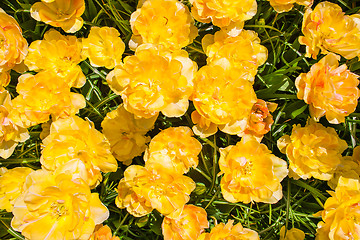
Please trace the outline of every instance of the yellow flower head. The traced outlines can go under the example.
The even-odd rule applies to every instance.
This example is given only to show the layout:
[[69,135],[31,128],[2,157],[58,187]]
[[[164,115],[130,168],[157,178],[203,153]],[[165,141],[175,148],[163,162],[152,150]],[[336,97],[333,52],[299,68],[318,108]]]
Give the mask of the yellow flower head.
[[355,14],[351,16],[345,15],[340,6],[336,4],[325,1],[326,2],[320,2],[312,11],[309,7],[305,13],[303,18],[302,29],[304,36],[299,36],[299,43],[306,45],[306,57],[311,57],[316,59],[319,52],[326,54],[330,51],[341,55],[347,59],[350,59],[360,55],[360,45],[358,44],[360,40],[360,15]]
[[186,111],[189,104],[188,100],[193,90],[193,77],[197,70],[197,64],[189,59],[187,51],[181,50],[170,52],[161,45],[143,44],[136,49],[135,55],[126,57],[123,64],[116,67],[113,71],[108,74],[107,79],[109,85],[114,92],[122,97],[125,109],[139,117],[149,118],[155,116],[161,111],[165,116],[172,117],[178,117],[183,115]]
[[89,184],[90,187],[95,187],[101,182],[102,178],[101,172],[115,172],[117,169],[117,164],[116,160],[112,155],[110,151],[110,144],[103,134],[96,130],[91,122],[86,121],[76,116],[57,120],[51,124],[50,133],[43,141],[43,146],[42,155],[40,159],[43,168],[50,171],[64,172],[68,171],[84,179],[85,182]]
[[4,74],[6,72],[22,63],[27,53],[28,45],[27,41],[22,35],[22,31],[19,25],[14,18],[7,14],[0,7],[0,74]]
[[25,185],[27,188],[16,200],[12,211],[14,216],[10,224],[14,230],[19,231],[24,235],[26,239],[37,240],[43,240],[50,239],[54,240],[73,239],[89,239],[96,225],[101,223],[107,219],[109,215],[108,209],[103,205],[99,199],[98,193],[91,193],[89,186],[80,179],[72,179],[72,175],[64,174],[54,175],[51,173],[43,170],[39,170],[32,173],[27,177]]
[[322,219],[323,221],[318,223],[316,238],[316,240],[335,240],[352,239],[356,240],[359,239],[360,227],[359,223],[360,215],[360,185],[359,180],[340,177],[338,185],[335,190],[335,192],[329,192],[331,197],[327,199],[324,205],[324,209],[321,213]]
[[358,101],[360,95],[360,91],[357,87],[359,83],[358,76],[348,70],[346,65],[344,64],[340,66],[338,62],[340,57],[334,54],[330,53],[311,67],[310,72],[300,74],[295,83],[298,91],[297,96],[299,99],[303,99],[309,106],[311,116],[317,121],[323,116],[325,115],[328,121],[333,124],[345,122],[345,117],[355,111]]
[[234,35],[229,35],[223,30],[222,30],[215,33],[215,35],[207,34],[202,40],[202,44],[204,51],[208,57],[206,62],[210,63],[222,58],[226,58],[232,63],[234,67],[239,68],[239,73],[241,77],[253,82],[256,74],[258,66],[264,64],[267,58],[268,54],[267,50],[264,46],[260,45],[260,40],[256,32],[249,30],[243,30],[238,33]]
[[85,99],[81,94],[69,92],[71,91],[67,83],[57,75],[51,71],[42,71],[35,75],[28,74],[24,74],[19,77],[19,82],[16,89],[19,94],[13,101],[13,106],[19,114],[19,117],[26,127],[33,126],[48,121],[51,114],[54,119],[68,117],[76,114],[80,109],[85,107],[86,104]]
[[16,198],[22,193],[23,189],[23,185],[27,176],[33,171],[31,168],[25,167],[17,167],[9,170],[3,167],[0,170],[0,209],[4,209],[8,212],[12,211]]
[[38,2],[33,5],[30,10],[31,16],[36,20],[45,22],[45,23],[55,27],[61,27],[65,32],[69,33],[73,33],[77,31],[81,28],[83,24],[83,20],[80,16],[84,13],[85,9],[85,4],[84,0],[42,0],[42,2]]
[[268,203],[277,203],[282,197],[282,187],[280,183],[288,174],[287,163],[283,160],[273,155],[266,145],[260,143],[256,140],[251,138],[245,141],[244,138],[234,146],[229,146],[220,150],[219,168],[224,175],[221,180],[220,186],[221,186],[223,197],[230,202],[240,202],[248,203],[252,201]]
[[345,178],[347,178],[356,179],[360,181],[360,162],[357,158],[359,157],[359,153],[356,151],[360,150],[360,146],[358,146],[354,148],[352,156],[345,156],[341,158],[341,162],[340,163],[336,168],[333,177],[327,182],[329,187],[334,190],[336,187],[338,183],[338,181],[341,176]]
[[89,58],[91,65],[98,67],[105,67],[111,69],[120,64],[122,60],[122,55],[125,49],[125,43],[120,39],[120,34],[115,28],[109,27],[92,27],[88,36],[88,38],[83,39],[83,45],[84,55]]
[[193,120],[194,125],[192,129],[195,135],[197,135],[201,137],[201,138],[205,138],[214,134],[217,132],[218,126],[219,125],[215,124],[208,119],[199,114],[197,110],[196,110],[192,112],[191,116],[192,122]]
[[204,229],[210,227],[207,218],[207,213],[203,208],[192,205],[185,205],[181,212],[181,214],[175,218],[165,217],[162,223],[162,232],[165,240],[192,240],[197,239],[204,230]]
[[305,127],[301,127],[301,125],[294,125],[291,135],[285,135],[278,140],[278,146],[281,152],[286,154],[289,161],[289,170],[290,168],[289,176],[296,179],[300,178],[305,179],[313,177],[322,180],[327,180],[331,179],[336,168],[340,162],[342,157],[341,154],[347,147],[347,143],[338,136],[334,128],[329,127],[325,127],[319,123],[310,120]]
[[103,128],[102,132],[109,141],[111,146],[111,151],[117,160],[122,162],[127,165],[130,165],[134,157],[139,156],[144,152],[146,148],[146,143],[150,142],[150,137],[145,136],[146,133],[152,129],[157,118],[157,115],[153,117],[148,119],[142,118],[135,118],[134,114],[127,112],[122,104],[117,109],[108,113],[101,124],[102,128]]
[[293,7],[295,3],[301,5],[303,5],[309,7],[312,5],[314,0],[267,0],[269,1],[271,6],[273,7],[275,11],[279,13],[286,12],[290,11]]
[[215,25],[219,27],[226,27],[232,25],[242,27],[245,20],[249,20],[256,14],[257,10],[257,5],[256,0],[224,0],[220,1],[216,0],[189,0],[192,5],[191,11],[194,18],[198,21],[207,23],[211,22]]
[[184,174],[188,172],[191,167],[195,168],[198,164],[198,155],[201,151],[202,147],[201,143],[192,137],[193,134],[190,128],[186,127],[172,127],[162,131],[152,139],[144,157],[146,167],[153,165],[160,165],[164,168],[171,172],[176,172],[180,174]]
[[286,231],[286,235],[285,232],[285,226],[282,226],[280,230],[280,240],[304,240],[305,238],[305,233],[303,231],[296,228],[292,228],[292,229]]
[[229,61],[224,58],[220,59],[220,60],[203,67],[197,73],[194,80],[194,91],[192,97],[193,102],[196,109],[199,114],[213,123],[219,125],[219,129],[229,134],[238,134],[244,131],[247,123],[247,120],[250,115],[253,105],[257,100],[256,96],[251,83],[247,79],[242,77],[240,70],[232,67]]
[[0,130],[0,157],[5,158],[5,159],[11,156],[15,149],[15,148],[19,142],[24,142],[30,137],[26,128],[23,128],[21,122],[17,122],[12,116],[14,112],[14,108],[11,99],[10,94],[5,90],[0,91],[0,123],[1,121]]
[[274,123],[273,118],[270,112],[276,111],[275,110],[278,104],[267,102],[263,101],[265,100],[258,99],[256,103],[253,105],[252,109],[251,114],[248,121],[248,125],[244,133],[247,134],[253,135],[255,137],[262,138],[262,136],[270,131],[271,125]]
[[167,169],[159,167],[153,168],[147,168],[137,165],[131,165],[124,171],[124,178],[120,180],[118,187],[118,196],[115,201],[117,206],[120,208],[126,208],[129,213],[136,217],[144,216],[149,213],[154,209],[158,210],[162,215],[168,215],[183,207],[190,199],[189,195],[195,188],[195,183],[191,178],[175,172],[169,172]]
[[228,220],[227,224],[222,223],[218,224],[212,229],[210,233],[205,233],[201,234],[199,238],[196,240],[218,240],[229,239],[254,240],[260,240],[258,233],[255,231],[247,228],[243,228],[243,226],[239,223],[235,225],[233,225],[234,220]]
[[187,7],[178,0],[148,0],[143,3],[143,5],[134,12],[131,16],[130,22],[133,33],[132,37],[129,43],[130,47],[134,49],[143,43],[160,44],[171,50],[178,50],[190,44],[197,35],[197,29],[194,25],[194,21]]
[[81,68],[78,64],[86,58],[82,54],[82,42],[74,36],[67,36],[61,35],[58,31],[51,29],[45,33],[43,40],[38,40],[31,43],[29,47],[29,53],[25,59],[25,63],[30,70],[37,71],[46,70],[55,72],[59,76],[65,79],[68,83],[69,87],[81,87],[85,84],[86,80]]
[[111,230],[107,225],[103,226],[104,225],[100,224],[96,226],[94,232],[91,236],[89,240],[120,240],[120,238],[116,236],[112,236]]

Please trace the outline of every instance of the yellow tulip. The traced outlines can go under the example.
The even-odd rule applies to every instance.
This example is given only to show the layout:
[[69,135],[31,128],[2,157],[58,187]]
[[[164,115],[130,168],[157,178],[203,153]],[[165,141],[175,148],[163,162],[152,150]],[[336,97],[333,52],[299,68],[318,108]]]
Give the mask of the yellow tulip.
[[28,175],[26,180],[24,192],[16,199],[12,213],[14,216],[11,222],[12,229],[20,232],[26,239],[33,240],[60,240],[89,239],[94,230],[96,224],[100,224],[109,217],[109,210],[100,202],[98,193],[91,193],[89,186],[80,179],[73,179],[71,175],[65,174],[54,175],[44,170],[38,170]]
[[260,143],[256,140],[251,138],[246,140],[244,138],[234,146],[233,145],[220,149],[219,167],[223,176],[220,184],[223,196],[228,202],[241,202],[248,203],[253,201],[258,202],[270,203],[272,204],[278,202],[282,197],[282,187],[280,183],[288,174],[287,163],[283,160],[273,155],[266,145]]
[[186,127],[173,127],[165,129],[158,134],[152,139],[146,152],[144,158],[146,167],[153,165],[160,165],[164,168],[171,172],[175,172],[180,174],[184,174],[188,172],[191,167],[195,168],[198,164],[198,155],[201,151],[202,147],[201,143],[192,137],[193,134],[190,128]]
[[327,180],[331,179],[336,168],[340,163],[342,157],[341,153],[347,148],[347,144],[345,140],[340,139],[334,128],[326,127],[311,120],[302,128],[300,124],[293,127],[291,135],[283,135],[278,141],[278,146],[281,152],[286,154],[289,161],[289,176],[298,179],[298,178],[307,179],[313,177],[322,180]]
[[160,44],[173,51],[175,50],[179,50],[184,47],[193,42],[193,40],[198,34],[197,29],[194,25],[194,21],[188,9],[184,4],[177,0],[146,0],[136,11],[132,13],[130,20],[131,27],[133,34],[129,43],[130,47],[134,49],[143,43]]
[[324,115],[330,123],[337,124],[345,122],[345,117],[354,112],[358,103],[358,99],[360,95],[360,91],[357,87],[359,83],[358,76],[348,70],[345,64],[339,66],[340,56],[330,53],[313,65],[308,73],[303,73],[298,76],[295,82],[296,87],[298,91],[297,96],[299,99],[303,99],[309,106],[310,110],[310,114],[317,122]]
[[84,13],[85,9],[85,4],[84,0],[43,0],[32,5],[30,10],[31,16],[36,20],[45,22],[45,23],[55,27],[61,27],[65,32],[69,33],[73,33],[77,31],[81,28],[83,24],[83,20],[80,16]]
[[92,188],[96,187],[101,182],[102,178],[101,172],[115,172],[117,169],[117,164],[116,160],[112,155],[110,149],[110,144],[103,134],[95,129],[93,123],[83,120],[76,116],[57,120],[52,123],[50,129],[50,134],[43,140],[41,162],[43,168],[50,171],[63,172],[71,172],[72,174],[80,177]]

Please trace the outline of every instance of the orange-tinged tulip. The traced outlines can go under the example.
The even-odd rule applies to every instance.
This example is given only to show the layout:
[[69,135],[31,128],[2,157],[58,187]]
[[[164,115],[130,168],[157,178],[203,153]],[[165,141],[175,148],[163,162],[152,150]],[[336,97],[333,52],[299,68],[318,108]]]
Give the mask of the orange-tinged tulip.
[[316,59],[319,52],[326,54],[329,52],[333,52],[341,55],[347,59],[350,59],[360,55],[360,45],[358,44],[360,40],[360,15],[356,14],[350,16],[348,15],[344,15],[340,6],[334,3],[325,1],[319,3],[312,11],[309,7],[305,12],[302,25],[302,31],[304,35],[299,37],[299,43],[306,45],[306,57],[311,57]]
[[215,25],[219,27],[227,27],[231,25],[242,28],[245,20],[249,20],[256,14],[257,10],[257,5],[256,0],[225,0],[221,1],[215,0],[190,0],[192,7],[191,11],[194,18],[199,21],[207,23],[211,22]]
[[29,47],[29,53],[25,59],[25,63],[29,69],[37,72],[42,70],[53,71],[60,77],[61,77],[68,83],[69,87],[81,87],[85,84],[86,80],[85,76],[82,71],[80,66],[78,64],[86,58],[82,54],[82,48],[83,46],[80,39],[78,39],[74,36],[65,36],[53,29],[51,29],[44,34],[44,39],[32,42]]
[[111,229],[106,225],[103,226],[102,224],[96,226],[94,232],[90,238],[89,240],[120,240],[120,238],[116,236],[112,236]]
[[176,218],[164,217],[162,224],[162,232],[165,240],[192,240],[197,239],[204,230],[204,229],[210,227],[207,218],[207,213],[203,208],[192,205],[185,205],[180,214]]
[[111,146],[111,151],[117,160],[122,162],[127,165],[130,165],[134,157],[139,156],[144,152],[146,148],[146,144],[150,141],[150,137],[144,135],[152,129],[157,118],[157,115],[153,117],[148,119],[144,118],[137,118],[131,113],[125,110],[124,106],[121,104],[117,109],[112,111],[108,113],[101,124],[103,129],[102,131],[105,136],[109,141]]
[[205,118],[214,124],[219,125],[219,129],[224,132],[230,134],[239,134],[244,131],[253,106],[257,99],[251,83],[247,79],[242,77],[240,70],[231,66],[230,62],[224,58],[203,67],[199,71],[196,75],[194,81],[194,91],[192,97],[193,102],[198,114]]
[[197,29],[194,25],[194,21],[188,9],[184,4],[177,0],[147,0],[142,5],[142,6],[132,13],[130,20],[131,27],[133,34],[129,43],[130,47],[134,49],[144,43],[160,44],[171,50],[178,50],[193,42],[193,40],[198,34]]
[[101,223],[109,217],[109,210],[100,202],[98,193],[91,193],[89,186],[80,179],[72,179],[71,175],[65,174],[53,175],[52,173],[42,170],[38,170],[28,175],[25,185],[27,188],[16,200],[12,211],[14,216],[11,222],[12,229],[20,232],[26,239],[33,240],[42,240],[89,239],[96,225]]
[[301,5],[303,5],[309,7],[312,5],[314,0],[267,0],[269,1],[271,6],[273,7],[275,11],[279,13],[286,12],[290,11],[294,6],[295,3]]
[[129,213],[136,217],[144,216],[149,213],[154,209],[158,210],[161,214],[166,215],[173,214],[176,210],[184,208],[184,206],[190,199],[189,195],[195,188],[195,183],[191,178],[175,172],[170,172],[166,169],[158,166],[149,168],[147,168],[137,165],[131,165],[124,171],[124,178],[120,180],[118,187],[118,196],[116,199],[116,205],[120,208],[126,208]]
[[28,127],[43,123],[49,120],[49,116],[52,115],[54,120],[55,119],[68,117],[76,114],[80,109],[85,107],[86,104],[85,99],[81,94],[70,92],[70,88],[66,82],[52,71],[42,71],[35,75],[29,74],[24,74],[19,77],[19,82],[16,89],[19,94],[13,101],[14,108],[18,114],[18,118],[23,122],[24,126]]
[[262,136],[270,131],[271,125],[274,123],[273,118],[270,112],[272,112],[276,109],[277,105],[278,104],[267,102],[263,101],[265,100],[258,99],[256,103],[253,105],[251,113],[249,118],[247,127],[244,133],[249,134],[257,138],[262,138]]
[[120,33],[114,28],[110,27],[92,27],[88,36],[88,38],[83,39],[83,47],[84,55],[89,58],[91,65],[98,67],[105,67],[111,69],[118,65],[122,62],[122,55],[125,49],[125,45],[120,37]]
[[359,180],[342,177],[340,177],[338,185],[335,190],[335,192],[329,192],[331,196],[326,201],[324,205],[324,210],[320,213],[322,217],[322,221],[318,223],[316,238],[316,240],[339,240],[352,239],[356,240],[359,239],[360,233],[360,226],[358,220],[360,217],[360,185]]
[[245,240],[260,240],[258,233],[256,231],[246,228],[245,228],[239,223],[235,225],[233,225],[234,220],[228,220],[227,224],[222,223],[218,224],[212,229],[210,233],[204,233],[196,240],[218,240],[229,239],[234,240],[238,239]]
[[81,17],[85,10],[85,4],[84,0],[42,0],[42,2],[38,2],[33,5],[30,10],[31,16],[36,20],[45,22],[45,23],[55,27],[61,27],[65,32],[69,33],[73,33],[77,31],[81,28],[83,24],[83,20]]
[[19,142],[24,142],[30,137],[26,128],[23,127],[21,122],[17,121],[17,118],[12,118],[15,112],[13,104],[11,100],[10,94],[5,90],[0,91],[0,148],[0,157],[5,159],[11,156],[15,149],[15,148]]
[[293,127],[291,135],[283,135],[278,141],[278,147],[282,153],[286,154],[289,161],[289,176],[296,179],[300,178],[305,179],[313,177],[322,180],[327,180],[331,179],[336,168],[340,162],[342,157],[341,154],[347,147],[347,143],[338,136],[334,128],[326,127],[311,120],[302,128],[300,124]]
[[317,121],[324,115],[330,123],[335,124],[345,122],[345,117],[355,111],[358,101],[360,95],[360,91],[357,87],[359,83],[358,76],[348,70],[345,64],[339,66],[340,57],[332,53],[329,53],[317,63],[313,65],[308,73],[303,73],[299,75],[295,82],[296,87],[298,91],[297,96],[299,99],[303,99],[309,106],[311,116]]
[[116,160],[112,155],[110,149],[110,144],[103,134],[95,129],[93,123],[83,120],[76,116],[57,120],[52,123],[50,129],[50,134],[43,140],[42,151],[42,155],[40,159],[43,168],[50,171],[63,172],[68,172],[81,178],[92,188],[96,187],[101,182],[102,178],[101,172],[115,172],[117,169],[117,164]]
[[23,189],[23,185],[27,176],[34,171],[30,168],[26,167],[18,167],[11,169],[7,169],[3,167],[0,170],[0,209],[4,209],[8,212],[12,211],[14,204],[18,196],[22,193]]
[[192,137],[193,134],[190,128],[186,127],[172,127],[162,131],[158,134],[152,139],[146,152],[144,158],[146,167],[153,165],[160,165],[164,168],[171,172],[176,172],[180,174],[184,174],[188,172],[191,167],[195,168],[198,164],[198,155],[201,151],[202,147],[201,143]]
[[220,149],[220,154],[219,165],[221,172],[224,176],[222,177],[220,185],[222,190],[223,197],[230,202],[241,202],[248,203],[253,201],[257,202],[272,203],[278,202],[282,197],[282,187],[280,183],[288,174],[287,163],[283,160],[273,155],[266,145],[260,143],[256,140],[250,138],[245,141],[244,138],[234,146],[233,145]]
[[6,72],[12,69],[20,66],[24,59],[27,54],[28,44],[26,40],[22,35],[22,31],[19,25],[14,18],[7,14],[0,7],[0,74],[2,79],[7,76],[2,74],[7,74]]
[[161,111],[165,116],[172,117],[179,117],[186,113],[189,104],[188,100],[193,90],[193,77],[197,70],[197,64],[190,59],[187,52],[183,50],[179,50],[171,52],[161,45],[143,44],[136,49],[135,55],[126,57],[123,64],[118,66],[111,72],[107,76],[107,81],[114,92],[122,97],[125,109],[139,117],[150,118],[155,116]]
[[256,32],[249,30],[243,30],[235,34],[230,36],[223,30],[217,32],[213,35],[209,34],[204,36],[202,40],[202,46],[207,56],[208,56],[207,61],[209,63],[213,62],[222,58],[228,59],[233,66],[239,69],[237,74],[243,78],[253,82],[259,66],[265,63],[268,55],[267,49],[264,46],[260,45],[260,40]]

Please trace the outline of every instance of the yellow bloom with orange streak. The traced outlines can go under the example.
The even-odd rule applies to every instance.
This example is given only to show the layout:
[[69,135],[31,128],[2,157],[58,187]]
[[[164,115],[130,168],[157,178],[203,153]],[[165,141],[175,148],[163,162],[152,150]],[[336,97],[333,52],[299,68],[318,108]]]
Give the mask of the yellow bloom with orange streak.
[[0,209],[4,209],[8,212],[12,211],[16,198],[22,193],[23,189],[23,185],[27,176],[34,171],[30,168],[26,167],[18,167],[11,169],[7,169],[3,166],[0,170]]
[[274,121],[272,116],[270,112],[276,111],[275,110],[278,104],[274,103],[266,102],[264,100],[258,99],[256,103],[253,105],[251,113],[249,118],[247,127],[245,131],[244,130],[244,134],[249,134],[257,138],[262,138],[264,134],[268,133]]
[[172,52],[160,45],[143,44],[135,50],[135,55],[126,57],[123,64],[119,65],[107,75],[107,81],[114,92],[122,97],[125,109],[139,117],[150,118],[155,116],[161,111],[166,117],[179,117],[186,113],[189,104],[188,100],[193,91],[193,78],[197,70],[197,64],[190,59],[187,52],[183,50],[179,50]]
[[326,55],[329,52],[333,52],[342,55],[345,59],[350,59],[360,55],[360,48],[359,44],[360,38],[360,14],[349,15],[345,15],[340,6],[336,4],[325,1],[326,2],[320,2],[313,11],[309,7],[305,12],[302,25],[302,31],[304,35],[299,37],[299,43],[306,45],[306,57],[311,57],[316,59],[319,52]]
[[116,236],[112,236],[112,233],[110,228],[106,225],[103,226],[102,224],[96,226],[94,232],[91,236],[89,240],[120,240],[120,238]]
[[190,205],[185,205],[183,209],[178,211],[182,212],[175,218],[168,217],[164,217],[162,224],[162,232],[165,240],[193,240],[199,238],[200,234],[204,232],[204,229],[210,227],[207,218],[207,213],[203,208],[199,207],[189,204]]
[[260,240],[258,233],[256,231],[246,228],[245,228],[239,223],[233,226],[234,220],[228,220],[227,224],[222,223],[218,224],[213,228],[212,228],[210,233],[205,233],[201,234],[199,238],[196,240],[218,240],[229,239],[254,240]]
[[153,117],[148,119],[144,118],[137,118],[131,113],[125,110],[124,106],[121,104],[117,109],[112,111],[108,113],[102,122],[101,125],[103,129],[102,131],[105,136],[109,141],[111,146],[111,151],[117,160],[122,162],[126,165],[130,165],[134,157],[139,156],[145,151],[147,142],[150,142],[150,137],[144,135],[152,129],[157,118],[157,115]]
[[171,127],[166,129],[162,131],[153,138],[152,139],[149,145],[149,147],[146,151],[144,157],[146,167],[153,165],[160,165],[164,168],[171,172],[175,172],[180,174],[184,174],[188,172],[191,167],[196,168],[198,164],[198,156],[201,151],[202,147],[201,143],[199,141],[192,137],[193,133],[189,127],[182,126],[180,127]]
[[247,203],[252,202],[277,203],[282,197],[282,187],[280,183],[288,174],[287,163],[283,160],[273,155],[266,145],[259,143],[255,138],[250,138],[245,141],[244,138],[235,145],[233,145],[220,149],[219,167],[223,176],[220,184],[223,196],[228,202],[242,202]]
[[78,64],[86,58],[82,53],[82,49],[83,45],[80,39],[78,39],[74,36],[65,36],[53,29],[51,29],[44,34],[44,39],[32,42],[29,47],[29,52],[25,59],[25,63],[29,69],[37,72],[45,70],[54,71],[58,76],[63,78],[68,83],[69,87],[81,87],[85,84],[86,80],[85,76],[82,71],[80,66]]
[[11,156],[15,149],[15,148],[19,142],[24,142],[30,137],[26,128],[23,127],[21,122],[16,121],[13,117],[14,109],[13,102],[11,101],[11,97],[9,93],[5,90],[0,91],[0,148],[0,157],[5,159]]
[[295,3],[301,5],[303,5],[309,7],[312,5],[314,0],[267,0],[269,1],[271,6],[273,7],[275,11],[279,13],[286,12],[290,11],[294,6]]
[[105,67],[109,69],[113,68],[117,65],[121,64],[122,60],[122,55],[125,49],[125,45],[120,37],[120,33],[114,28],[110,27],[91,27],[88,37],[83,39],[83,54],[88,57],[92,66],[99,67]]
[[85,99],[81,94],[70,92],[70,88],[66,82],[52,71],[42,71],[35,75],[29,74],[24,74],[20,76],[18,80],[19,82],[16,89],[19,94],[16,98],[13,99],[14,115],[17,113],[17,118],[22,121],[25,127],[33,126],[48,121],[51,114],[54,120],[55,119],[68,117],[76,114],[80,109],[85,107],[86,104]]
[[34,4],[33,4],[30,10],[31,15],[35,20],[44,22],[54,27],[61,27],[65,32],[69,33],[73,33],[79,30],[83,25],[83,20],[81,17],[85,10],[85,4],[84,0],[43,0]]
[[166,169],[158,166],[148,168],[137,165],[131,165],[124,171],[124,178],[120,180],[118,187],[118,195],[115,202],[119,208],[126,208],[129,213],[136,217],[144,216],[151,212],[154,208],[164,215],[168,215],[183,207],[190,199],[189,195],[195,188],[195,183],[191,178],[175,172],[170,172]]
[[55,175],[44,170],[39,170],[32,173],[28,176],[24,185],[25,189],[23,193],[16,199],[12,213],[14,216],[11,222],[12,229],[20,232],[26,239],[39,240],[89,239],[96,225],[101,223],[109,217],[109,211],[100,201],[98,193],[91,193],[89,186],[80,179],[72,179],[71,174],[63,174]]
[[[23,68],[19,65],[21,65],[24,59],[27,54],[28,48],[28,44],[26,40],[22,35],[22,31],[19,25],[15,19],[11,15],[6,14],[4,10],[0,8],[0,73],[2,82],[7,82],[3,80],[8,78],[8,71],[14,68],[18,70],[17,68]],[[4,88],[7,84],[2,83],[2,85]]]
[[245,20],[249,20],[256,14],[257,10],[257,5],[256,0],[225,0],[221,1],[213,0],[189,0],[192,5],[191,12],[194,18],[198,21],[206,23],[212,22],[215,25],[222,28],[230,25],[238,28],[242,28]]
[[260,40],[256,32],[249,30],[243,30],[235,34],[230,36],[223,30],[217,32],[213,35],[209,34],[205,35],[202,40],[202,46],[207,56],[208,56],[207,61],[209,63],[213,62],[222,58],[228,59],[234,67],[239,68],[239,73],[241,77],[253,82],[259,66],[265,63],[268,55],[267,47],[260,45]]
[[214,124],[218,125],[219,129],[224,132],[230,134],[239,134],[244,131],[253,106],[257,99],[251,83],[241,75],[242,71],[233,67],[229,61],[223,58],[201,68],[196,75],[194,81],[194,91],[192,96],[192,100],[199,115],[205,118]]
[[117,164],[116,160],[112,155],[110,149],[110,144],[103,134],[96,130],[92,122],[86,121],[76,116],[57,120],[52,123],[50,129],[50,134],[43,140],[42,151],[42,155],[40,159],[43,168],[50,171],[63,172],[69,172],[81,178],[92,188],[96,187],[101,182],[102,178],[101,172],[115,172],[117,169]]
[[345,122],[345,117],[354,112],[358,103],[358,99],[360,95],[360,91],[357,87],[359,83],[358,76],[348,70],[345,64],[339,66],[340,56],[330,53],[313,65],[308,73],[303,73],[298,76],[295,82],[296,87],[298,91],[297,96],[299,99],[303,99],[309,106],[311,116],[317,121],[324,115],[330,123],[335,124]]
[[330,196],[326,201],[324,205],[324,210],[317,214],[322,217],[322,221],[318,223],[316,238],[316,240],[337,240],[352,239],[356,240],[359,239],[360,233],[360,227],[359,223],[360,215],[360,185],[359,180],[342,177],[340,177],[338,185],[335,190],[335,192],[329,191]]
[[325,127],[319,123],[314,122],[313,120],[309,120],[305,127],[303,127],[299,124],[293,126],[291,135],[285,135],[280,138],[277,143],[278,147],[282,153],[286,154],[289,161],[289,176],[298,179],[298,178],[307,179],[313,177],[322,180],[327,180],[331,179],[336,168],[340,164],[342,156],[342,152],[347,148],[347,144],[345,140],[340,139],[334,128],[329,127]]
[[136,11],[131,14],[130,23],[133,34],[129,44],[130,48],[134,49],[143,43],[160,44],[173,51],[178,50],[193,42],[193,40],[198,34],[198,30],[194,25],[194,21],[188,9],[184,4],[177,0],[146,0]]
[[280,230],[280,239],[278,240],[304,240],[305,238],[305,234],[302,230],[295,228],[293,228],[289,230],[285,231],[285,226],[282,226]]

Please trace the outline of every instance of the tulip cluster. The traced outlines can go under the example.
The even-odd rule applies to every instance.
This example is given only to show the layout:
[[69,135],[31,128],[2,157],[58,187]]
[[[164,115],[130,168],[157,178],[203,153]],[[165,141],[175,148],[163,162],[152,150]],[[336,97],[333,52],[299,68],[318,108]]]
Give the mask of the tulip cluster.
[[[350,129],[353,147],[348,150],[348,143],[337,134],[342,122],[347,128],[349,115],[356,111],[360,95],[358,75],[351,71],[341,57],[355,63],[360,55],[360,14],[346,15],[339,5],[322,1],[312,10],[313,0],[271,0],[266,1],[246,0],[139,0],[136,11],[117,13],[120,19],[127,14],[129,20],[123,29],[131,34],[125,37],[115,28],[94,26],[98,19],[88,22],[87,17],[81,18],[87,6],[94,7],[93,1],[75,0],[40,0],[23,12],[39,22],[36,27],[47,24],[58,29],[46,27],[40,37],[28,44],[17,21],[0,8],[0,156],[4,165],[20,146],[26,147],[26,141],[35,135],[32,131],[42,124],[41,141],[37,165],[30,165],[12,168],[0,167],[0,208],[12,215],[11,232],[18,231],[28,240],[119,240],[124,238],[112,235],[110,227],[120,229],[128,215],[151,222],[151,215],[162,216],[162,233],[165,240],[197,240],[238,239],[260,240],[259,234],[239,219],[237,224],[230,218],[232,209],[226,215],[228,222],[217,223],[219,216],[208,218],[209,207],[219,202],[232,206],[263,203],[276,205],[280,200],[288,204],[292,202],[290,178],[288,184],[288,197],[283,200],[282,182],[287,176],[295,180],[315,178],[324,181],[333,189],[324,205],[316,235],[317,240],[359,239],[360,185],[360,146],[356,146],[356,129]],[[312,56],[314,63],[309,68],[310,72],[293,75],[294,79],[277,88],[276,78],[268,77],[269,83],[259,76],[263,69],[278,67],[276,62],[267,64],[269,51],[264,45],[273,38],[263,41],[256,31],[243,29],[246,22],[257,14],[259,2],[265,2],[276,15],[294,9],[305,9],[302,25],[303,36],[298,39],[298,45],[305,45],[301,59]],[[284,109],[276,110],[279,102],[274,92],[290,88],[295,101],[308,104],[310,117],[304,127],[300,124],[294,125],[289,136],[281,128],[268,137],[284,114]],[[92,71],[103,80],[96,83],[111,96],[104,102],[99,96],[96,106],[106,105],[105,112],[95,111],[100,119],[94,123],[87,118],[82,119],[87,105],[95,109],[90,94],[84,94],[88,88],[98,90],[87,71]],[[281,239],[305,239],[305,233],[295,227],[287,231],[284,225],[277,233]],[[107,207],[110,201],[116,205],[113,209],[127,213],[126,217],[117,224],[108,220],[110,213]],[[117,4],[127,4],[109,1],[99,14],[108,14],[107,7],[116,12]],[[201,65],[189,49],[194,49],[204,57]],[[175,119],[176,124],[160,125],[158,119]],[[264,27],[259,20],[252,28],[275,29],[276,25]],[[211,188],[204,190],[198,180],[210,181]],[[323,116],[329,124],[339,124],[337,129],[320,123]],[[208,145],[213,148],[213,161],[209,161]],[[201,197],[204,192],[208,195],[214,194],[210,201]],[[278,150],[266,146],[277,141]],[[12,90],[7,86],[14,81],[17,85]],[[202,161],[205,171],[199,167],[199,154]],[[187,121],[188,126],[176,126],[178,120],[182,124]],[[277,57],[272,48],[269,59]],[[281,226],[280,220],[268,228]],[[206,138],[214,134],[214,143]],[[326,54],[317,62],[318,54]],[[258,91],[263,85],[270,88]],[[282,39],[285,35],[280,34],[276,38]],[[220,135],[221,143],[215,141]],[[204,34],[198,29],[207,29]]]

